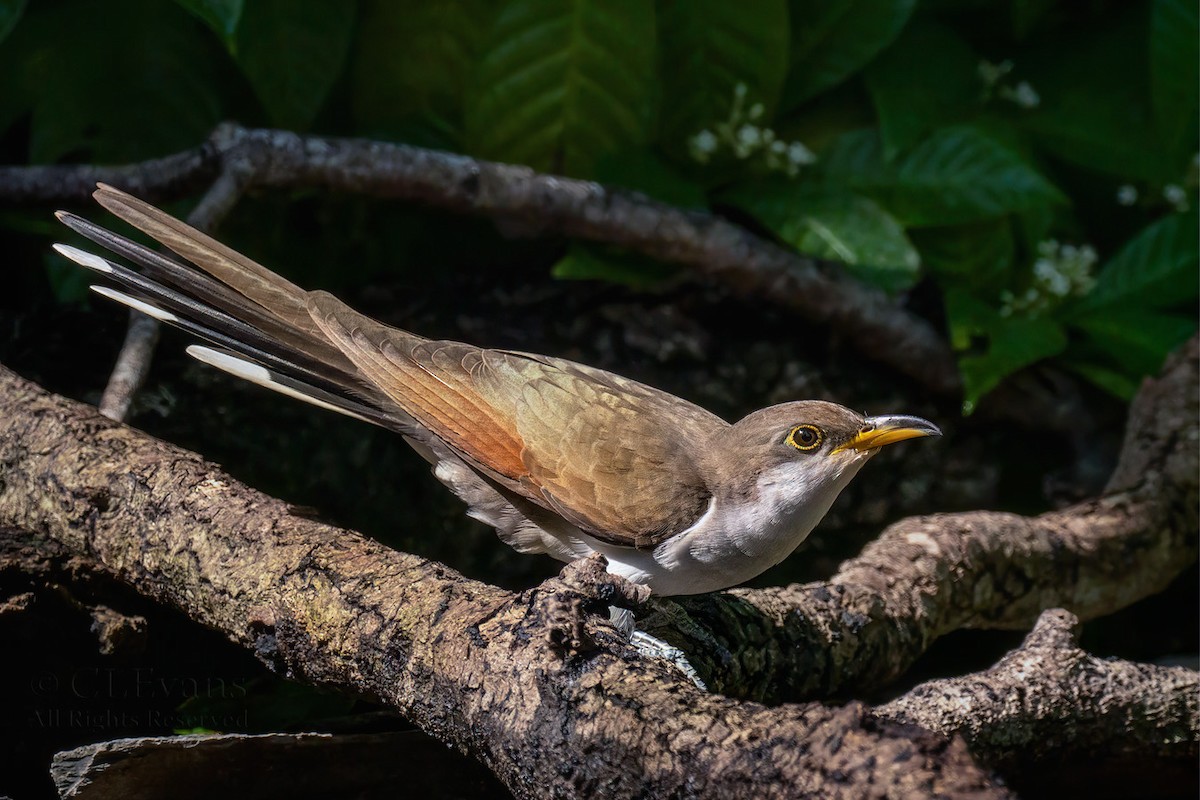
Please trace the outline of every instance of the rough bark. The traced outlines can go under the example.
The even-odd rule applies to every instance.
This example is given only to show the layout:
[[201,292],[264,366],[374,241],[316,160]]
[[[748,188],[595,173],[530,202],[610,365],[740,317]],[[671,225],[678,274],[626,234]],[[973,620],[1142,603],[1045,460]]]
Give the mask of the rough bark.
[[303,136],[285,131],[250,130],[229,124],[219,126],[206,145],[162,159],[120,167],[66,166],[0,167],[0,202],[19,203],[80,201],[87,197],[99,179],[149,199],[174,198],[221,173],[235,176],[242,188],[317,188],[403,199],[518,224],[531,234],[551,232],[616,245],[668,262],[688,266],[749,296],[763,297],[834,329],[869,358],[892,366],[939,394],[957,395],[962,386],[953,357],[943,338],[925,320],[906,311],[882,293],[812,259],[799,256],[720,217],[663,204],[638,193],[610,189],[593,182],[536,173],[531,168],[482,161],[459,155],[384,142]]
[[1132,405],[1120,462],[1103,496],[1059,511],[1028,517],[992,511],[912,517],[893,524],[827,582],[756,590],[734,590],[723,595],[659,602],[662,622],[647,629],[686,651],[710,688],[768,701],[791,700],[878,687],[897,677],[937,638],[960,627],[1018,629],[1030,627],[1044,608],[1064,607],[1085,620],[1101,616],[1155,593],[1196,561],[1198,550],[1197,519],[1200,386],[1198,340],[1194,338],[1169,360],[1160,378],[1147,380]]
[[1200,750],[1200,673],[1184,667],[1167,667],[1094,657],[1078,647],[1079,620],[1069,612],[1056,609],[1044,612],[1021,646],[984,673],[927,682],[874,710],[880,718],[917,725],[950,736],[962,734],[975,755],[1002,769],[1027,760],[1033,751],[1043,760],[1062,760],[1086,755],[1089,759],[1168,760],[1194,765]]
[[833,709],[816,703],[772,708],[703,693],[664,663],[642,658],[598,615],[621,589],[590,559],[534,589],[515,594],[464,578],[444,566],[388,549],[357,534],[293,515],[287,505],[244,487],[201,458],[107,420],[88,407],[52,396],[5,370],[0,373],[0,526],[22,529],[96,561],[146,596],[174,605],[253,651],[274,670],[299,680],[356,691],[402,712],[426,732],[477,756],[519,797],[571,796],[788,797],[928,796],[987,797],[1007,795],[973,761],[960,741],[875,719],[860,703]]

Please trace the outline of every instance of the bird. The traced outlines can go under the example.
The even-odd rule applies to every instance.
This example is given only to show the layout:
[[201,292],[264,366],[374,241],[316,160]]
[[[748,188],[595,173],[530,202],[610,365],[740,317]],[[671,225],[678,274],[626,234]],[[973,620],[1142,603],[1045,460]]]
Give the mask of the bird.
[[67,211],[56,212],[59,220],[76,233],[133,266],[66,244],[53,245],[61,255],[103,276],[93,291],[204,340],[186,349],[195,359],[259,386],[396,432],[431,465],[434,476],[467,504],[468,515],[495,528],[500,538],[520,553],[541,553],[567,563],[600,552],[611,572],[663,596],[702,594],[742,584],[782,561],[802,543],[865,463],[883,447],[905,440],[942,435],[932,421],[909,415],[867,416],[826,400],[796,400],[766,407],[732,423],[680,397],[608,371],[556,357],[426,338],[363,316],[326,291],[308,291],[152,205],[111,186],[99,183],[93,197],[103,208],[164,246],[174,256],[149,248]]

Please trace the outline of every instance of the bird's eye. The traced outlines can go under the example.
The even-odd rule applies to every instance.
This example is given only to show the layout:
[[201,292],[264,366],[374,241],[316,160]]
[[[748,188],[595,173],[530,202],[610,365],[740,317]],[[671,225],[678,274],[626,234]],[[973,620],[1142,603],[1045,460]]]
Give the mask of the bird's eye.
[[814,450],[821,445],[824,437],[820,429],[812,425],[800,425],[793,428],[789,433],[786,439],[786,443],[797,449],[805,452]]

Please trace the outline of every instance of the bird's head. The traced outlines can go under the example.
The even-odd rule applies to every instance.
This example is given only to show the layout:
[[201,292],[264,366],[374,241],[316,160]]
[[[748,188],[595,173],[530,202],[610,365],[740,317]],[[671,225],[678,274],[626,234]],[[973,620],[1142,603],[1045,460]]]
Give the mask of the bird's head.
[[822,514],[864,463],[882,447],[912,438],[942,435],[939,428],[927,420],[915,416],[889,415],[868,417],[837,404],[821,401],[799,401],[772,406],[752,413],[724,431],[722,446],[715,449],[727,460],[720,472],[749,476],[753,479],[735,490],[752,493],[768,488],[781,495],[786,505],[810,504]]

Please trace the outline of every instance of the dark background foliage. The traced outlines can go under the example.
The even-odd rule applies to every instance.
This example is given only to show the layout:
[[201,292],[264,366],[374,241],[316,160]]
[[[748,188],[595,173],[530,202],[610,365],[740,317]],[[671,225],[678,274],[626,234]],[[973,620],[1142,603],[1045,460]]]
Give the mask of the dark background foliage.
[[[401,141],[632,188],[667,202],[723,214],[796,251],[833,261],[939,324],[957,352],[966,389],[962,409],[923,398],[919,387],[864,364],[832,335],[761,301],[733,300],[719,287],[685,281],[676,269],[608,247],[545,237],[406,204],[302,193],[246,197],[219,236],[306,286],[329,288],[373,314],[422,333],[572,356],[654,382],[732,417],[766,402],[813,395],[951,420],[956,446],[882,462],[791,565],[765,581],[821,576],[890,518],[916,511],[979,506],[1036,512],[1057,501],[1056,480],[1084,493],[1101,484],[1118,436],[1123,402],[1197,326],[1197,8],[1191,0],[1012,0],[695,0],[540,0],[397,3],[380,0],[0,0],[0,164],[124,163],[194,147],[221,121]],[[404,547],[506,585],[526,586],[553,566],[513,555],[462,515],[393,439],[224,381],[179,356],[181,339],[168,335],[133,422],[212,457],[252,483]],[[64,234],[44,208],[0,208],[5,290],[0,296],[0,360],[56,390],[83,397],[102,388],[125,317],[88,299],[87,278],[48,250]],[[345,712],[351,702],[286,687],[193,630],[197,648],[152,648],[162,671],[224,675],[255,688],[232,705],[241,729],[266,730]],[[972,415],[1001,382],[1043,373],[1065,375],[1090,409],[1083,443],[1043,433],[979,432]],[[1132,610],[1112,629],[1092,629],[1093,645],[1144,658],[1195,648],[1194,635],[1173,630],[1134,635],[1143,616]],[[58,728],[30,744],[44,769],[44,750],[132,731],[106,724]],[[947,645],[984,665],[1012,639],[963,636]],[[222,726],[182,715],[138,732]],[[81,656],[70,651],[48,674],[76,674]],[[156,698],[170,712],[187,698],[176,691]],[[22,695],[20,707],[32,715],[46,704]],[[1176,592],[1194,612],[1194,583]]]

